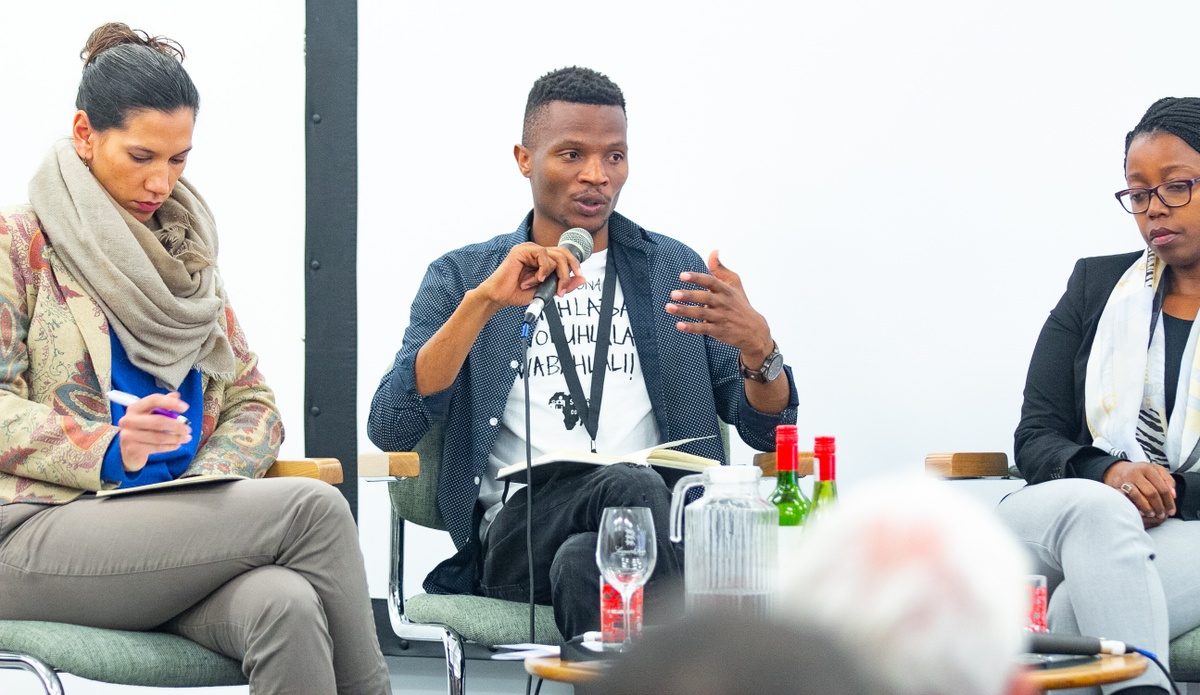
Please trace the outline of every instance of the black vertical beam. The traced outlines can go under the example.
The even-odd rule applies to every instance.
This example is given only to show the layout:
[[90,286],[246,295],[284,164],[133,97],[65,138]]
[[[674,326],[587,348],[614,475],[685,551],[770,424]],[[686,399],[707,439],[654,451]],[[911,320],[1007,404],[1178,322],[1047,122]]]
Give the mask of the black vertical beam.
[[342,463],[346,480],[340,488],[357,516],[357,415],[356,411],[357,351],[356,260],[357,231],[357,0],[306,0],[306,148],[305,317],[305,455],[337,457]]

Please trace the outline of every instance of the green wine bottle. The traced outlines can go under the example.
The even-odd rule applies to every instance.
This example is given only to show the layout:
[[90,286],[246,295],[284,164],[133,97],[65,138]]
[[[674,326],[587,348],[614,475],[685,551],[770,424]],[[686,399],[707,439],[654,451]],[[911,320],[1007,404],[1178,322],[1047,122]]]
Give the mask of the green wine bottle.
[[810,501],[799,488],[797,476],[798,440],[796,425],[778,425],[776,432],[777,483],[774,491],[768,501],[778,507],[780,527],[797,527],[802,525],[810,510]]
[[824,513],[837,499],[836,466],[835,441],[834,437],[816,437],[814,445],[814,461],[817,477],[814,483],[811,514],[814,518]]

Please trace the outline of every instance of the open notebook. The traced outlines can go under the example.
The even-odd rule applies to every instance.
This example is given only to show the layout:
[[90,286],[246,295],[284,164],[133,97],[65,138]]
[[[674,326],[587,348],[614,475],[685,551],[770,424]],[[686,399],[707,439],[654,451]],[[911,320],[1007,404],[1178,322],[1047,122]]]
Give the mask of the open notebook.
[[[669,484],[686,474],[699,472],[710,466],[720,465],[719,461],[677,450],[673,447],[711,437],[703,437],[672,441],[632,453],[618,456],[571,450],[555,450],[533,459],[533,480],[536,485],[565,468],[572,470],[595,466],[603,466],[618,463],[631,463],[655,468]],[[522,461],[502,468],[497,474],[497,480],[524,484],[526,463]]]
[[101,490],[95,493],[97,497],[118,497],[167,489],[248,479],[240,476],[216,475],[198,475],[135,487]]

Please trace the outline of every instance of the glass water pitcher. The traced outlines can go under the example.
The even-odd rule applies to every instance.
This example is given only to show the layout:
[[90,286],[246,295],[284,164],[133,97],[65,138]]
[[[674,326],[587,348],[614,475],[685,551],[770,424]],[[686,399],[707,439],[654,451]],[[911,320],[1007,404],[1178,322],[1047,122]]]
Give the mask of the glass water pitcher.
[[[769,618],[773,606],[777,579],[777,538],[778,510],[761,498],[758,488],[761,471],[755,466],[738,465],[734,466],[713,466],[702,473],[681,478],[674,488],[671,515],[671,541],[684,542],[686,607],[689,611],[702,610],[734,611],[750,617]],[[703,497],[685,507],[687,491],[702,484],[705,488]]]

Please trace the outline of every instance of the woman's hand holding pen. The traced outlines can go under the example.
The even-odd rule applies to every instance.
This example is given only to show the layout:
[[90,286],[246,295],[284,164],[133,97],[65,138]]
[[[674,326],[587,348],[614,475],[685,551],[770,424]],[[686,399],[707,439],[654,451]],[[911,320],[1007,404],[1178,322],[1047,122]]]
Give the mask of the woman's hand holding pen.
[[120,430],[119,444],[124,468],[127,472],[139,472],[146,464],[150,454],[172,451],[191,440],[192,430],[186,421],[154,413],[155,409],[180,413],[188,409],[187,403],[182,400],[176,391],[166,394],[153,394],[142,398],[127,407],[126,413],[117,424]]
[[1147,462],[1139,462],[1119,461],[1108,468],[1103,477],[1104,483],[1125,494],[1140,512],[1146,529],[1155,527],[1176,513],[1175,494],[1175,481],[1165,467]]

